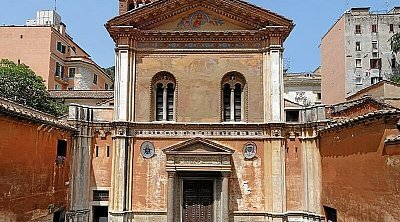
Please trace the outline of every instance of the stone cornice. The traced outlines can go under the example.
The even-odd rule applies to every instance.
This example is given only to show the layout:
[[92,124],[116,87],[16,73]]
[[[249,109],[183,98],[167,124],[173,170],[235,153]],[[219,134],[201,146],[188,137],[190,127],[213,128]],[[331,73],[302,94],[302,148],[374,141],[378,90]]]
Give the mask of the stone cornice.
[[236,41],[245,42],[261,42],[272,37],[277,37],[284,39],[288,35],[290,31],[287,27],[281,26],[271,26],[265,27],[259,30],[237,30],[215,31],[195,31],[155,30],[143,30],[130,26],[111,26],[107,28],[114,41],[118,44],[118,38],[128,38],[137,42],[169,42],[173,41],[178,42],[238,42]]
[[155,2],[154,3],[128,12],[112,19],[108,22],[106,26],[127,25],[132,25],[138,28],[142,28],[165,20],[194,8],[199,7],[205,8],[231,19],[255,28],[256,30],[269,25],[282,25],[286,26],[291,30],[294,26],[292,21],[284,17],[265,9],[259,7],[241,0],[165,0]]

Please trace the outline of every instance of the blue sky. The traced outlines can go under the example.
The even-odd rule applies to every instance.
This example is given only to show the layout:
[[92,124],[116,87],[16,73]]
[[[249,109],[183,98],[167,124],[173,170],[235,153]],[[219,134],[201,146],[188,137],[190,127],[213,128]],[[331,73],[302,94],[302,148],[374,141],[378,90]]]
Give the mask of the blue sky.
[[[287,40],[285,46],[285,52],[284,56],[289,63],[291,72],[311,71],[320,65],[320,52],[318,47],[322,36],[327,32],[332,25],[343,13],[347,8],[369,6],[374,10],[384,10],[393,8],[396,2],[399,7],[400,2],[396,0],[385,0],[304,0],[300,1],[294,0],[249,0],[250,2],[280,14],[293,20],[296,25],[295,29]],[[57,11],[62,17],[63,22],[67,25],[67,31],[73,37],[75,41],[85,49],[100,66],[105,67],[112,66],[114,61],[114,44],[104,27],[106,21],[117,15],[118,0],[57,0]],[[3,0],[0,10],[0,25],[23,25],[27,19],[35,17],[37,10],[54,8],[54,0]]]

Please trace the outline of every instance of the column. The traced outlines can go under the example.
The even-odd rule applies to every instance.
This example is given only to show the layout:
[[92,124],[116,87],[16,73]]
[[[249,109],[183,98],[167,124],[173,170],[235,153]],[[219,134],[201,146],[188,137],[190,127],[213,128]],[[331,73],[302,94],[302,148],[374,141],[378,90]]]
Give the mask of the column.
[[274,122],[283,122],[284,120],[283,116],[284,112],[283,84],[283,69],[282,48],[280,45],[271,45],[269,49],[269,59],[270,81],[270,104],[271,120]]
[[230,104],[230,121],[234,122],[235,120],[235,114],[234,99],[234,86],[231,86]]
[[75,137],[72,149],[71,162],[71,171],[70,192],[71,198],[69,210],[67,213],[67,221],[72,222],[88,222],[90,209],[89,203],[90,193],[90,162],[91,158],[90,154],[91,142],[91,128],[85,123],[80,122],[81,119],[85,119],[90,112],[91,111],[87,108],[72,105],[70,108],[70,112],[69,121],[75,121],[75,125],[79,130],[78,134]]
[[230,172],[223,172],[222,175],[222,186],[221,205],[222,222],[229,222],[229,182]]
[[175,197],[174,199],[175,193],[175,181],[176,173],[174,172],[168,172],[168,197],[167,202],[168,200],[167,207],[167,222],[174,222],[174,209]]
[[167,121],[167,84],[164,84],[163,87],[163,121]]

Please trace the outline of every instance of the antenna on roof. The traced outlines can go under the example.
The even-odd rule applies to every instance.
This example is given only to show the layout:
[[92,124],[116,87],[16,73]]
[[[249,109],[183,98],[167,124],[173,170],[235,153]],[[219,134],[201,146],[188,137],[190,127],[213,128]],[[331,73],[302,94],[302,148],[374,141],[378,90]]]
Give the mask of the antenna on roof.
[[54,0],[54,11],[57,11],[57,0]]
[[388,0],[385,1],[386,5],[386,10],[389,11],[389,4]]
[[349,7],[349,0],[346,0],[346,9],[350,8]]

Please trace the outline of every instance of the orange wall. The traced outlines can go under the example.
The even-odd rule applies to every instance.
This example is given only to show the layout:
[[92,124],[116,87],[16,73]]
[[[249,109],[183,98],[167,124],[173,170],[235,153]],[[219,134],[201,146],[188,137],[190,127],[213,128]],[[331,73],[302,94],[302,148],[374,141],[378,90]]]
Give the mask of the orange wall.
[[400,221],[400,205],[397,203],[400,198],[400,155],[395,155],[391,156],[385,155],[384,148],[384,141],[387,136],[393,134],[397,135],[399,132],[395,127],[397,120],[386,121],[380,120],[375,122],[344,129],[338,131],[326,133],[321,136],[320,145],[322,165],[322,183],[323,187],[322,204],[337,209],[338,217],[338,221],[356,221],[365,222]]
[[38,75],[48,82],[49,72],[50,55],[51,29],[50,27],[0,27],[0,59],[6,58],[5,59],[13,60],[16,64],[20,59],[20,62],[27,65]]
[[344,15],[322,39],[320,47],[321,51],[321,71],[323,76],[321,81],[322,95],[322,104],[333,104],[345,101],[345,33],[345,20]]
[[296,211],[303,208],[303,201],[302,203],[304,193],[303,188],[304,180],[303,182],[302,161],[302,148],[301,143],[298,138],[293,139],[287,139],[286,144],[286,168],[285,166],[286,174],[286,195],[287,211]]
[[[113,143],[112,138],[110,134],[106,134],[106,137],[101,137],[97,132],[93,140],[92,150],[91,179],[91,188],[100,187],[111,187],[112,157],[112,151],[113,153],[112,147]],[[111,156],[107,157],[107,145],[111,146],[110,147],[110,155]],[[96,146],[98,146],[98,157],[96,157]]]
[[[150,159],[143,158],[140,152],[140,146],[145,140],[137,140],[134,142],[133,167],[134,175],[133,182],[133,193],[132,197],[133,205],[133,209],[141,211],[142,210],[159,211],[166,210],[167,204],[167,192],[168,186],[167,182],[168,176],[166,170],[166,155],[161,151],[167,147],[185,141],[177,139],[159,140],[152,140],[155,147],[155,156]],[[236,151],[232,156],[233,167],[229,182],[230,191],[229,195],[230,207],[230,211],[244,211],[251,209],[254,211],[263,211],[265,203],[264,182],[264,165],[268,160],[264,160],[264,145],[262,141],[254,141],[258,147],[257,152],[257,159],[250,161],[245,161],[242,152],[244,144],[251,141],[240,140],[238,141],[232,140],[218,140],[217,143],[230,147]],[[246,193],[242,192],[242,183],[247,181],[252,193]]]
[[[40,125],[13,120],[4,116],[0,116],[0,155],[2,158],[0,162],[0,221],[18,221],[25,222],[37,218],[48,215],[51,206],[58,207],[62,206],[67,207],[68,192],[70,151],[71,147],[71,137],[69,133],[63,133],[55,128],[43,127],[39,130]],[[55,163],[57,152],[57,145],[58,139],[66,139],[68,144],[66,163],[58,167]]]

